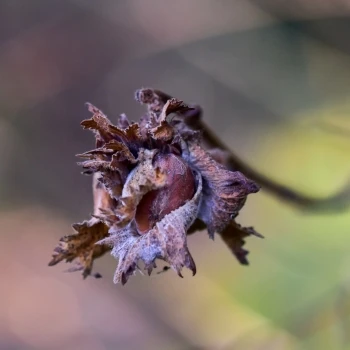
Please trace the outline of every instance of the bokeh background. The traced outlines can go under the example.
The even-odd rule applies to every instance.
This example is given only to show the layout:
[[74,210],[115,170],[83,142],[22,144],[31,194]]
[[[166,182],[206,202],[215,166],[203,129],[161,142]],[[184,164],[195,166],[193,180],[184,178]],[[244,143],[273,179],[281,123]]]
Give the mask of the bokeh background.
[[350,349],[350,211],[331,213],[310,213],[278,200],[264,190],[250,197],[238,220],[242,224],[254,227],[266,237],[263,241],[253,237],[247,240],[251,266],[241,267],[219,237],[212,243],[204,232],[189,237],[189,245],[199,270],[193,279],[186,270],[182,280],[171,271],[150,278],[137,275],[125,286],[113,285],[112,278],[116,263],[109,255],[99,259],[95,268],[104,278],[82,280],[81,275],[64,273],[64,263],[50,269],[47,265],[53,248],[60,237],[71,232],[71,223],[87,219],[92,210],[91,178],[82,176],[74,155],[93,147],[92,134],[82,130],[78,123],[89,116],[84,104],[87,100],[99,107],[112,119],[123,112],[136,121],[143,110],[133,99],[134,90],[146,86],[157,88],[188,102],[195,102],[203,106],[205,120],[231,149],[253,167],[270,178],[312,196],[324,197],[342,188],[350,177],[350,121],[350,4],[348,0],[230,0],[120,0],[100,1],[78,0],[1,0],[0,5],[0,259],[2,269],[0,287],[0,350],[55,350],[164,349],[169,350],[209,349]]

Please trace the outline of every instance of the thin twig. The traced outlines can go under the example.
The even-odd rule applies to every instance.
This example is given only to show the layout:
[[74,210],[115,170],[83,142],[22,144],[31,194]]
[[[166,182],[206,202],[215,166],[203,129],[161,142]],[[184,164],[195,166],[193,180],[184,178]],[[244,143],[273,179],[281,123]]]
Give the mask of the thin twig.
[[202,112],[200,106],[193,106],[192,110],[184,114],[185,119],[187,124],[194,129],[201,130],[204,143],[209,148],[217,148],[227,152],[227,165],[231,170],[240,171],[249,178],[257,183],[264,189],[277,198],[297,207],[302,210],[306,210],[310,212],[334,212],[347,209],[350,203],[350,184],[346,185],[343,189],[331,196],[324,198],[317,198],[305,195],[284,185],[274,181],[252,168],[234,153],[221,139],[217,137],[201,118]]
[[197,126],[203,133],[203,137],[206,143],[211,147],[220,148],[228,152],[229,156],[228,161],[230,168],[240,171],[248,177],[256,182],[273,195],[280,199],[297,206],[301,209],[311,211],[338,211],[348,208],[350,201],[350,186],[348,185],[337,193],[325,198],[317,198],[305,195],[286,186],[278,183],[270,179],[264,175],[253,169],[229,149],[209,128],[202,120],[199,120]]

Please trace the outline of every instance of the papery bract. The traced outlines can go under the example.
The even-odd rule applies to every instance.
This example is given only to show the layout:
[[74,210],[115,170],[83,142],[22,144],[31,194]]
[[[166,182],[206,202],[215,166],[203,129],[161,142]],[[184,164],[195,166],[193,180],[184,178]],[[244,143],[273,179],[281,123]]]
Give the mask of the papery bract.
[[63,237],[55,250],[50,265],[54,265],[63,260],[76,263],[71,270],[82,270],[85,277],[91,273],[93,261],[108,251],[119,261],[113,282],[125,284],[129,277],[141,268],[138,263],[143,263],[146,270],[151,274],[157,259],[164,260],[181,276],[182,267],[187,267],[195,274],[196,266],[188,248],[187,235],[195,231],[207,228],[211,239],[218,232],[242,264],[247,264],[247,251],[243,249],[244,238],[250,235],[259,235],[251,228],[243,228],[235,222],[235,218],[245,203],[247,196],[258,191],[258,186],[238,171],[230,171],[225,166],[225,153],[219,150],[206,150],[202,145],[200,131],[192,128],[198,107],[192,107],[157,90],[141,89],[136,92],[135,96],[138,101],[147,105],[148,110],[138,123],[131,123],[124,114],[119,117],[115,126],[99,109],[88,103],[89,111],[93,114],[92,118],[82,122],[82,126],[93,131],[96,139],[96,148],[79,155],[85,160],[80,163],[86,174],[94,174],[94,214],[90,220],[74,226],[76,233]]

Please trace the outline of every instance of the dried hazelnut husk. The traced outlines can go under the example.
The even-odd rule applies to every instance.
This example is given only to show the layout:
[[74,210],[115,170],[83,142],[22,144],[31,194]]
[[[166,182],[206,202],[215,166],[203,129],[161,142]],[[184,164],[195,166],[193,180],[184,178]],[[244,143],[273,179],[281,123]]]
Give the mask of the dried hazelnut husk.
[[156,155],[154,162],[154,166],[159,168],[162,172],[166,174],[166,181],[163,188],[151,191],[144,195],[137,207],[135,218],[136,226],[139,233],[142,234],[147,233],[155,224],[163,219],[165,215],[180,207],[193,197],[195,190],[195,179],[192,170],[180,156],[170,153],[166,154],[160,153]]
[[202,143],[200,130],[193,129],[199,108],[186,106],[183,102],[159,91],[151,89],[141,89],[135,95],[137,100],[148,107],[147,113],[143,115],[139,123],[130,122],[124,114],[120,116],[115,125],[98,109],[90,104],[88,106],[93,118],[82,121],[82,126],[93,131],[96,139],[96,148],[80,155],[85,160],[80,163],[86,174],[94,174],[94,195],[95,207],[93,217],[82,224],[74,225],[76,233],[64,237],[55,250],[50,264],[54,265],[63,260],[75,263],[73,270],[82,270],[84,278],[91,273],[94,260],[108,251],[119,261],[113,282],[125,284],[130,276],[140,269],[140,261],[150,275],[157,259],[165,261],[180,277],[183,266],[189,269],[195,274],[196,266],[187,245],[187,235],[197,230],[207,228],[210,238],[219,233],[240,262],[245,265],[247,252],[243,247],[245,237],[257,233],[251,228],[243,228],[235,222],[235,218],[245,203],[248,195],[258,191],[259,187],[243,174],[226,168],[224,154],[217,150],[206,150]]

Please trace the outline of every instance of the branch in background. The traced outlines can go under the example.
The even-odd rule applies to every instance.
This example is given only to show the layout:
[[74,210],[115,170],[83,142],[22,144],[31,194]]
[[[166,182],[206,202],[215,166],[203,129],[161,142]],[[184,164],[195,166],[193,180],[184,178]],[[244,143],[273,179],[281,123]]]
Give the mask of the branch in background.
[[341,191],[331,196],[324,198],[317,198],[305,195],[286,186],[278,183],[270,179],[264,175],[253,169],[241,159],[222,142],[201,119],[202,112],[199,106],[194,106],[193,110],[186,113],[185,118],[186,122],[192,127],[202,131],[203,139],[208,148],[218,148],[227,152],[227,159],[226,157],[227,166],[232,170],[239,171],[245,174],[247,177],[256,182],[264,189],[277,198],[297,207],[302,210],[325,212],[333,212],[347,209],[350,203],[350,185],[346,185]]
[[334,134],[350,139],[350,130],[346,128],[342,128],[341,126],[330,123],[323,121],[320,122],[316,122],[318,123],[314,126],[321,130]]

